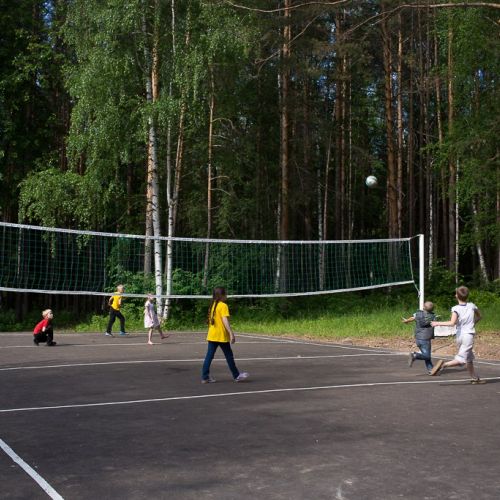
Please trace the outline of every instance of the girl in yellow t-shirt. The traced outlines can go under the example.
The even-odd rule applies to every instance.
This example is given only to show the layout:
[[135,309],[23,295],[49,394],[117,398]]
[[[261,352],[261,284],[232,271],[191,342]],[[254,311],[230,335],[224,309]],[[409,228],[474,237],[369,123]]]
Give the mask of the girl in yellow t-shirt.
[[248,378],[249,374],[245,372],[240,372],[236,366],[231,346],[235,341],[235,337],[230,325],[229,318],[229,310],[226,301],[226,290],[222,287],[216,287],[213,291],[213,296],[211,304],[208,311],[208,320],[209,328],[207,337],[208,347],[202,371],[202,383],[212,383],[217,381],[210,375],[210,367],[216,351],[219,346],[221,347],[232,375],[235,382],[240,382]]
[[128,334],[125,331],[125,319],[123,315],[120,311],[121,306],[122,302],[122,295],[124,292],[124,285],[118,285],[115,294],[109,298],[108,304],[110,308],[109,313],[109,319],[107,327],[105,334],[107,336],[113,336],[112,331],[112,327],[117,317],[120,322],[120,332],[119,334],[123,336]]

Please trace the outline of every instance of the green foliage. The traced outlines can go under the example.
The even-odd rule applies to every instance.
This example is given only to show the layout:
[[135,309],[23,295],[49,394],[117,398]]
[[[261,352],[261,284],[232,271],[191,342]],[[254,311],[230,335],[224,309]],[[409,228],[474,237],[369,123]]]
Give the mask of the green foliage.
[[[454,290],[459,286],[463,284],[463,277],[459,276],[458,281],[454,272],[446,268],[441,261],[436,261],[430,271],[430,279],[425,283],[426,295],[429,297],[445,297],[450,295],[454,296]],[[429,299],[433,301],[436,299]]]
[[49,227],[61,225],[67,228],[75,228],[86,227],[90,222],[95,205],[93,203],[93,197],[87,196],[88,188],[82,177],[70,171],[62,173],[56,167],[31,173],[20,183],[19,214],[19,220],[37,221]]
[[[0,194],[0,217],[15,220],[17,210],[18,192],[18,185],[33,168],[60,157],[57,146],[58,137],[61,133],[61,123],[57,108],[63,99],[54,99],[54,93],[64,94],[60,80],[59,38],[56,32],[56,23],[50,25],[45,21],[51,17],[50,6],[51,2],[43,2],[35,0],[20,0],[13,2],[1,2],[0,31],[1,35],[0,52],[0,175],[4,188]],[[59,5],[54,11],[64,10]]]
[[[478,241],[497,246],[500,241],[500,229],[495,210],[496,199],[500,186],[498,148],[497,144],[500,133],[500,123],[497,112],[491,111],[499,109],[500,103],[497,75],[500,71],[498,55],[500,44],[498,37],[491,36],[491,20],[479,9],[455,9],[438,12],[436,33],[439,37],[442,53],[442,61],[446,61],[451,32],[451,44],[453,71],[453,86],[455,113],[452,130],[448,130],[444,143],[439,147],[436,155],[438,168],[445,167],[451,157],[458,167],[458,198],[461,216],[465,223],[460,235],[460,244],[463,251],[473,248]],[[446,66],[443,62],[442,74],[446,75]],[[477,213],[471,208],[474,203],[476,207]]]

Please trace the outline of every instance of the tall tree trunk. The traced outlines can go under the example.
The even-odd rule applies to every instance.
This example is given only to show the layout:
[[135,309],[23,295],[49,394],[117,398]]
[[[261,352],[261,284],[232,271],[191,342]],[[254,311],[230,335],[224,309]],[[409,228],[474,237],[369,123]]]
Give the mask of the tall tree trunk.
[[[154,116],[150,115],[148,118],[148,162],[147,185],[147,207],[151,214],[146,217],[151,221],[152,234],[154,237],[154,258],[155,292],[158,297],[163,296],[162,273],[162,251],[160,238],[161,234],[159,207],[158,162],[156,126]],[[146,82],[146,96],[148,103],[153,104],[158,101],[159,91],[159,62],[158,45],[159,41],[158,24],[158,20],[159,9],[158,0],[155,0],[154,4],[153,21],[153,39],[151,52],[149,52],[147,43],[145,43],[144,53],[145,57],[147,71]],[[147,41],[147,28],[146,19],[144,13],[143,24],[143,28],[145,39]],[[161,313],[162,309],[162,300],[160,297],[157,304],[158,312]]]
[[418,10],[417,14],[418,26],[418,36],[417,40],[418,46],[418,77],[417,84],[419,101],[418,112],[418,140],[417,144],[418,158],[418,210],[419,232],[423,234],[427,234],[426,225],[426,220],[425,215],[427,207],[425,193],[425,175],[424,140],[425,136],[424,125],[425,119],[424,106],[425,104],[424,93],[422,89],[424,82],[424,55],[423,51],[424,43],[424,39],[422,33],[423,30],[421,10]]
[[339,190],[341,202],[340,221],[340,238],[345,239],[347,231],[346,222],[347,205],[346,204],[346,192],[347,188],[346,175],[346,113],[347,91],[346,75],[347,73],[347,57],[344,53],[342,57],[342,70],[341,93],[341,116],[340,139],[340,190]]
[[403,211],[403,156],[404,152],[403,133],[403,111],[402,92],[403,78],[402,74],[403,56],[403,42],[402,25],[401,12],[398,15],[398,46],[397,69],[397,83],[398,87],[397,96],[397,228],[398,226],[397,234],[400,239],[402,237],[403,227],[402,215]]
[[[318,159],[317,164],[316,183],[317,209],[317,220],[318,240],[324,240],[323,227],[323,217],[322,194],[321,172],[321,168],[319,160],[319,145],[317,145],[317,155]],[[324,246],[320,244],[318,255],[318,272],[319,290],[323,290],[324,284]]]
[[[281,182],[279,201],[280,206],[278,211],[279,221],[279,240],[289,240],[289,124],[289,102],[290,80],[290,61],[291,39],[291,0],[284,0],[283,21],[283,36],[281,48],[281,64],[279,76],[280,98],[280,160]],[[276,282],[275,289],[282,290],[286,288],[287,275],[286,264],[286,255],[283,255],[285,247],[279,244],[277,257],[276,276]]]
[[[448,260],[449,269],[456,272],[458,265],[458,256],[456,250],[456,244],[458,237],[456,227],[456,223],[458,219],[458,215],[456,212],[457,192],[456,180],[457,174],[456,159],[450,154],[449,162],[448,185],[449,192],[448,219],[448,248],[449,262]],[[448,135],[453,134],[454,116],[454,91],[453,80],[454,76],[453,63],[453,32],[451,25],[448,30],[448,73],[447,77],[448,95]]]
[[[385,113],[387,144],[387,187],[388,221],[388,231],[390,239],[396,237],[398,233],[397,206],[397,171],[394,152],[394,140],[392,88],[392,61],[390,31],[388,26],[388,22],[385,18],[382,24],[383,50],[383,60],[385,80]],[[385,4],[382,9],[386,10]]]
[[478,257],[481,277],[484,283],[489,283],[487,268],[481,244],[480,238],[480,234],[478,218],[478,214],[477,205],[475,199],[472,202],[472,210],[474,222],[475,237],[476,243],[476,249]]
[[[426,187],[425,192],[426,200],[426,218],[428,222],[427,226],[426,237],[428,248],[428,268],[431,269],[434,263],[435,253],[435,216],[433,191],[434,187],[432,165],[429,152],[427,148],[424,154]],[[431,134],[429,117],[430,109],[430,82],[431,54],[429,24],[429,12],[427,11],[426,23],[425,52],[424,74],[422,79],[422,83],[424,87],[423,98],[424,136],[424,142],[426,148],[430,140]]]
[[[210,240],[212,232],[212,199],[213,161],[213,129],[214,119],[215,97],[215,87],[213,66],[210,66],[209,70],[210,80],[209,114],[208,141],[207,170],[207,229],[206,238]],[[204,269],[203,278],[203,288],[206,289],[208,282],[208,274],[210,245],[207,241],[205,251]]]
[[[500,227],[500,170],[497,170],[497,180],[496,203],[496,219],[497,227]],[[497,237],[496,248],[496,279],[500,279],[500,237]]]
[[[408,212],[408,235],[412,237],[415,233],[415,205],[414,160],[414,105],[414,84],[413,80],[414,72],[413,62],[409,64],[409,85],[408,108],[408,134],[407,157],[408,198],[407,210]],[[412,18],[412,30],[410,34],[409,43],[410,50],[413,50],[414,37],[413,36],[413,15]]]
[[284,0],[284,6],[283,15],[284,19],[283,34],[283,38],[281,52],[281,95],[280,118],[280,146],[281,192],[281,210],[280,233],[280,239],[285,240],[289,239],[289,98],[290,76],[291,13],[291,0]]
[[347,200],[348,210],[348,231],[347,236],[348,240],[353,240],[354,223],[353,200],[353,188],[354,180],[353,157],[352,124],[352,76],[349,69],[348,88],[348,98],[347,102],[348,110],[348,182]]
[[[440,187],[439,191],[440,195],[441,217],[441,242],[448,242],[448,184],[446,178],[447,174],[445,165],[439,165]],[[441,80],[439,73],[437,72],[434,80],[436,99],[436,114],[438,137],[438,144],[442,148],[444,137],[442,111],[442,103]],[[434,67],[439,68],[439,49],[437,35],[434,35]],[[448,245],[444,244],[441,249],[446,262],[448,262]]]
[[[309,123],[309,91],[308,78],[307,74],[304,78],[302,97],[303,115],[302,131],[303,141],[303,172],[305,172],[308,177],[313,174],[313,171],[310,167],[311,149]],[[312,222],[313,218],[311,215],[311,204],[308,199],[304,203],[304,210],[305,214],[304,221],[304,231],[305,239],[309,240],[313,238],[312,231]],[[307,183],[307,187],[312,186],[312,183]]]
[[[172,120],[169,115],[167,126],[167,141],[166,164],[167,175],[166,184],[166,195],[168,212],[167,233],[168,237],[167,244],[167,255],[165,264],[166,286],[166,293],[167,297],[163,313],[163,317],[165,321],[169,319],[171,308],[171,300],[173,280],[173,247],[174,243],[171,238],[174,236],[174,213],[178,198],[178,192],[172,192],[172,186],[178,184],[172,179],[176,179],[178,175],[177,168],[177,162],[175,171],[172,170]],[[175,67],[177,55],[176,44],[176,13],[175,0],[171,0],[171,26],[172,60],[172,67]],[[169,98],[172,99],[173,95],[173,78],[170,79],[169,86]]]
[[[184,132],[187,103],[186,88],[181,88],[181,102],[179,114],[179,120],[177,128],[177,143],[174,166],[167,169],[167,192],[168,214],[168,233],[169,239],[167,243],[166,276],[166,292],[169,297],[172,293],[173,279],[173,267],[174,243],[171,238],[175,237],[175,231],[177,220],[177,214],[179,207],[179,197],[181,189],[181,185],[184,151]],[[177,55],[177,48],[175,36],[176,27],[175,20],[175,5],[174,0],[172,0],[171,8],[172,16],[171,20],[172,38],[172,55],[175,61]],[[186,23],[187,25],[184,41],[185,49],[189,47],[191,40],[191,11],[188,6],[187,19]],[[169,319],[171,307],[171,301],[167,298],[163,315],[165,319]]]

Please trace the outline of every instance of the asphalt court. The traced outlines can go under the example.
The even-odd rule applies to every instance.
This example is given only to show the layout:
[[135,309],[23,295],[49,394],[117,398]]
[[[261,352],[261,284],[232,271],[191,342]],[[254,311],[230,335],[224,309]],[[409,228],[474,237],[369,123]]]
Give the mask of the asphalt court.
[[234,383],[220,351],[211,368],[217,384],[200,385],[200,372],[206,346],[203,334],[177,333],[153,346],[147,346],[145,334],[111,338],[96,334],[56,335],[57,347],[33,346],[30,333],[0,335],[0,471],[1,497],[9,499],[41,498],[90,499],[101,498],[168,499],[343,499],[498,499],[500,495],[500,425],[500,362],[479,360],[478,367],[487,385],[470,386],[465,370],[450,370],[438,377],[428,377],[419,361],[410,369],[403,354],[391,351],[246,334],[238,335],[234,350],[238,369],[251,373],[248,382]]

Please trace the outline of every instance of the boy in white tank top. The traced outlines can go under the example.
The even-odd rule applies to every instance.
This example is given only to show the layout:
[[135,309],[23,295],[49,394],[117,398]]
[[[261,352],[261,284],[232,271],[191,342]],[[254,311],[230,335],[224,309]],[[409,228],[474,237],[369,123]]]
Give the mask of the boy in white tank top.
[[459,304],[451,308],[451,320],[442,322],[434,321],[430,324],[434,327],[437,326],[456,326],[456,340],[459,351],[453,360],[446,362],[440,361],[436,364],[431,372],[431,375],[436,375],[446,367],[461,366],[465,364],[470,375],[472,384],[481,384],[486,382],[481,380],[474,369],[473,361],[474,357],[473,350],[473,345],[475,333],[475,325],[481,318],[480,312],[476,305],[471,302],[467,302],[469,294],[469,289],[464,286],[457,288],[455,296]]

